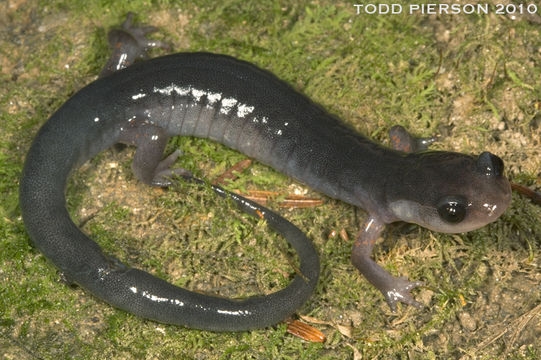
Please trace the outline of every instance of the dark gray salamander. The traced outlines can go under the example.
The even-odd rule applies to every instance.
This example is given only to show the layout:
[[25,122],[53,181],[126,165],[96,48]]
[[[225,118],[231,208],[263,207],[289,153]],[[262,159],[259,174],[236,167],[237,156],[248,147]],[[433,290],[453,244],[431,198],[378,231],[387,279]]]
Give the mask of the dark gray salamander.
[[[182,170],[169,168],[178,152],[161,161],[163,150],[169,137],[178,135],[202,137],[217,141],[258,160],[328,195],[365,209],[369,215],[354,245],[352,261],[362,274],[383,293],[392,310],[398,302],[419,306],[410,294],[410,290],[421,283],[391,276],[370,258],[372,249],[385,224],[399,220],[416,223],[431,229],[444,232],[463,232],[478,228],[498,218],[510,203],[510,186],[503,174],[503,163],[498,157],[487,152],[477,156],[435,151],[407,153],[382,147],[357,133],[272,74],[249,63],[226,56],[206,53],[179,53],[138,63],[92,83],[75,94],[46,122],[37,135],[27,156],[20,187],[20,201],[24,222],[34,244],[71,279],[106,302],[137,315],[163,322],[210,330],[242,330],[268,326],[282,320],[300,306],[310,294],[314,284],[308,284],[299,276],[285,289],[267,296],[238,300],[221,299],[198,294],[176,287],[145,272],[125,266],[117,260],[103,254],[100,248],[74,225],[66,211],[64,190],[69,173],[101,151],[118,142],[137,146],[133,167],[136,176],[146,184],[167,185],[171,174],[184,174]],[[301,259],[301,272],[311,280],[317,279],[317,259],[309,241],[301,236],[296,228],[265,208],[270,223],[289,238],[300,239],[294,246]]]

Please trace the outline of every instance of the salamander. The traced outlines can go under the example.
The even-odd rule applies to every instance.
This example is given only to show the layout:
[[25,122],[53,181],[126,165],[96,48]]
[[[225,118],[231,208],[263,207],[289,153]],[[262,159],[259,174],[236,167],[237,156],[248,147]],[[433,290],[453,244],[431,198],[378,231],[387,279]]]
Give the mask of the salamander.
[[387,148],[360,134],[273,74],[250,63],[229,56],[202,52],[172,54],[125,66],[152,44],[144,36],[153,29],[132,27],[129,18],[119,33],[134,40],[129,55],[117,55],[100,78],[81,89],[63,104],[46,122],[38,132],[27,154],[20,185],[20,206],[27,231],[34,245],[70,279],[107,303],[142,317],[162,322],[215,331],[235,331],[266,327],[281,321],[304,303],[312,292],[318,277],[319,264],[314,247],[299,229],[275,213],[245,199],[216,188],[220,194],[233,197],[242,209],[254,215],[263,214],[269,225],[285,236],[299,254],[301,271],[286,288],[272,294],[239,300],[214,297],[188,291],[123,263],[106,253],[74,224],[66,209],[64,192],[69,174],[95,155],[117,143],[137,146],[132,166],[136,179],[153,186],[168,186],[175,175],[190,177],[186,170],[171,168],[180,151],[161,159],[168,139],[173,136],[194,136],[216,141],[259,161],[327,195],[363,209],[369,214],[354,244],[351,259],[354,265],[366,279],[381,291],[393,311],[399,302],[420,307],[409,291],[423,283],[392,276],[371,259],[372,248],[386,224],[398,221],[412,222],[438,232],[456,233],[474,230],[496,220],[507,208],[511,199],[510,185],[503,173],[503,160],[487,151],[475,156],[452,152],[424,150],[415,152],[416,140],[398,132],[394,137],[397,149]]

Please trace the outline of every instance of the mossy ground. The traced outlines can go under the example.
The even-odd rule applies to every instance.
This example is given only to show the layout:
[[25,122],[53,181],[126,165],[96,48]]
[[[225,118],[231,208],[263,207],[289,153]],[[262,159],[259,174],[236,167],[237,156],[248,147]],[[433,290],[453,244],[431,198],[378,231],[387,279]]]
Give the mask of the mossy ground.
[[[497,222],[471,233],[455,235],[439,234],[411,225],[390,225],[374,257],[390,271],[428,284],[414,295],[427,306],[421,310],[403,307],[395,314],[390,313],[380,294],[358,275],[349,262],[350,246],[365,212],[315,193],[261,164],[253,164],[230,188],[271,190],[286,193],[300,189],[326,200],[324,205],[312,209],[278,210],[310,236],[320,252],[322,264],[321,281],[312,299],[297,312],[332,324],[318,326],[328,337],[326,344],[307,343],[286,333],[284,326],[242,333],[212,333],[159,324],[116,310],[82,290],[65,285],[54,266],[30,245],[18,208],[18,181],[26,151],[39,127],[75,91],[94,79],[107,57],[106,30],[122,22],[128,10],[136,13],[139,21],[159,27],[155,36],[171,44],[174,51],[206,51],[231,54],[270,70],[367,135],[385,143],[387,129],[399,123],[418,135],[445,134],[435,148],[471,153],[489,150],[505,159],[507,175],[515,182],[541,189],[541,27],[531,18],[519,17],[516,21],[501,15],[358,15],[349,1],[147,1],[64,1],[8,0],[0,3],[0,194],[0,355],[7,359],[127,359],[235,359],[490,358],[538,359],[541,355],[540,208],[515,193],[511,207]],[[106,151],[73,175],[68,190],[70,211],[100,245],[127,263],[148,270],[179,285],[228,296],[270,292],[285,285],[292,268],[283,240],[269,232],[265,225],[239,213],[207,190],[183,184],[166,191],[142,186],[130,172],[132,149],[121,152]],[[245,156],[209,141],[185,138],[171,140],[169,151],[180,147],[185,154],[178,164],[206,178],[213,178]],[[347,233],[350,240],[330,235],[333,231]],[[339,330],[339,324],[352,330],[349,337]]]

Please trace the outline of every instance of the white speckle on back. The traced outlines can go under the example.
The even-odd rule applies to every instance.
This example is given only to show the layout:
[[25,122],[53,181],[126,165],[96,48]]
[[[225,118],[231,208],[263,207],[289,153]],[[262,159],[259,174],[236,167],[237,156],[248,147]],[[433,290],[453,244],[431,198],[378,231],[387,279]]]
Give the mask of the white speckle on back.
[[237,114],[238,117],[244,117],[249,114],[254,110],[254,107],[252,106],[248,106],[244,104],[240,104],[238,107]]
[[132,95],[132,99],[135,100],[145,97],[148,94],[143,93],[139,93],[139,94]]
[[[240,118],[244,118],[255,110],[254,106],[241,103],[236,99],[231,97],[224,98],[222,93],[216,93],[191,87],[192,86],[179,86],[172,83],[172,84],[165,87],[154,87],[153,92],[168,96],[175,94],[182,96],[191,95],[196,102],[200,102],[203,97],[206,96],[207,102],[207,107],[210,107],[221,101],[220,113],[228,115],[237,104],[237,110],[236,115]],[[134,100],[145,96],[147,95],[143,93],[131,96]],[[262,122],[266,123],[266,118],[264,118]],[[190,106],[195,106],[195,104],[190,104]],[[254,119],[254,123],[258,121]]]
[[234,105],[238,102],[236,99],[232,98],[223,98],[221,102],[222,105],[220,111],[223,114],[228,114],[231,110]]
[[207,99],[209,104],[212,105],[221,99],[222,95],[223,94],[217,93],[209,93],[211,92],[207,93]]
[[206,92],[201,90],[196,89],[192,89],[191,94],[192,92],[192,95],[195,99],[196,101],[200,101],[201,97],[206,94]]
[[179,95],[186,95],[191,91],[190,87],[180,87],[174,84],[172,84],[166,87],[162,88],[153,87],[153,91],[154,93],[158,93],[169,96],[173,93],[177,93]]

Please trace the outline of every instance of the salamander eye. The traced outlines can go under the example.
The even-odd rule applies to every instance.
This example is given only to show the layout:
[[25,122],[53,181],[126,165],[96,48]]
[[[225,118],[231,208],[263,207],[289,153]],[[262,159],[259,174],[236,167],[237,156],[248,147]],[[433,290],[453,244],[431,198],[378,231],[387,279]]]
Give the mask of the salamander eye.
[[457,196],[449,196],[444,198],[439,201],[437,206],[437,210],[441,218],[446,222],[455,224],[461,222],[465,218],[466,212],[466,201],[464,198]]

